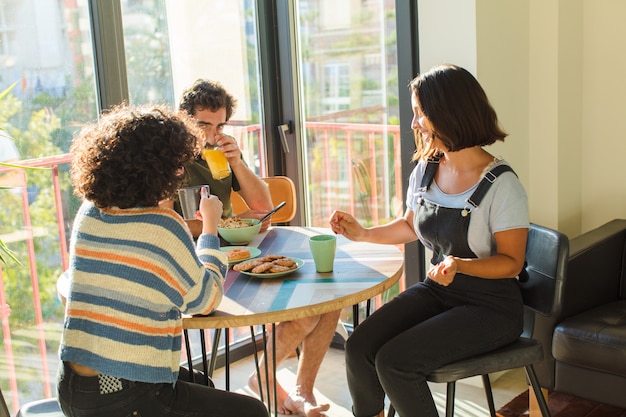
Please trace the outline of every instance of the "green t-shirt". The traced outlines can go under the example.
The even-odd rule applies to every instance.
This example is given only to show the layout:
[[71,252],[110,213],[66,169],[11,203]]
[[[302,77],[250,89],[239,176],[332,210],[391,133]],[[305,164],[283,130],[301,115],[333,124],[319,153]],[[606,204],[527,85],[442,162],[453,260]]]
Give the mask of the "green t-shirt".
[[[240,187],[236,177],[232,172],[229,176],[221,180],[214,180],[205,161],[199,156],[194,162],[184,167],[188,177],[183,186],[209,185],[210,190],[210,194],[215,195],[219,198],[223,205],[223,210],[222,217],[229,217],[233,216],[231,200],[230,199],[231,190],[239,191]],[[179,202],[177,198],[174,203],[174,208],[179,214],[183,214]]]

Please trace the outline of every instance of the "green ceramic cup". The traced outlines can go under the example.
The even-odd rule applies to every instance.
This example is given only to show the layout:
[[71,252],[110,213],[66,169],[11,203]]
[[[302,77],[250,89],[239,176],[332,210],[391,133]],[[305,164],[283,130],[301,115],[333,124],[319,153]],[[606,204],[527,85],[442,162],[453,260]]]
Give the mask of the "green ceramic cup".
[[317,272],[329,272],[333,270],[334,261],[336,249],[336,236],[323,234],[324,235],[316,235],[309,238],[309,244],[316,268]]

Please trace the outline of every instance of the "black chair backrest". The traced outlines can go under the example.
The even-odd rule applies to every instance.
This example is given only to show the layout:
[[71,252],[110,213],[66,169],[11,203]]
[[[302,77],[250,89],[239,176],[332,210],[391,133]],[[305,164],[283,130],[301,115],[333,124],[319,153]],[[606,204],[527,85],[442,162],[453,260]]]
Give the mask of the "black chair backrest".
[[0,388],[0,417],[10,417],[10,413],[7,405],[1,390]]
[[528,281],[520,284],[525,305],[538,313],[546,316],[552,314],[555,301],[561,295],[569,254],[569,239],[563,233],[531,223],[529,230],[526,253],[526,270],[528,274]]

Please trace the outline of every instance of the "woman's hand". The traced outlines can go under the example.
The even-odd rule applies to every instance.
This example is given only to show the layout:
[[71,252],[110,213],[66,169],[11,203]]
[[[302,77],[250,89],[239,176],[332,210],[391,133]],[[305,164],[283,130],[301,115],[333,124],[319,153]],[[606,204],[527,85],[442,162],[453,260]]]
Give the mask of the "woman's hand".
[[356,241],[360,240],[365,232],[365,228],[363,228],[353,216],[348,213],[341,211],[334,211],[329,220],[332,231],[336,234],[340,234],[351,240]]
[[430,279],[444,286],[450,285],[453,281],[457,271],[457,263],[455,259],[451,256],[447,256],[443,261],[431,267],[427,274]]
[[222,203],[217,196],[208,194],[206,188],[201,188],[201,198],[199,206],[199,211],[198,213],[200,218],[197,220],[202,220],[203,225],[202,228],[202,233],[217,234],[217,226],[222,214],[223,207]]

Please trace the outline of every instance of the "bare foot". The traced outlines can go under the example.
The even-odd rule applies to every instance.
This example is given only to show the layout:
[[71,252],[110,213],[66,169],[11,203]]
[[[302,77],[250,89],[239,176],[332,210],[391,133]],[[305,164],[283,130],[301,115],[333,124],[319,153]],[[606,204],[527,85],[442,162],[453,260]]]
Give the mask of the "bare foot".
[[296,392],[290,394],[284,402],[284,407],[292,413],[295,414],[299,414],[308,417],[317,417],[328,416],[325,412],[330,408],[330,404],[324,404],[318,405],[313,395],[312,394],[305,396],[301,395],[296,389]]
[[[287,407],[286,409],[285,403],[288,397],[288,394],[281,385],[277,381],[276,385],[277,401],[278,405],[277,410],[279,414],[288,415],[294,414]],[[256,395],[260,397],[260,392],[258,384],[258,379],[256,374],[252,374],[248,380],[248,386]],[[268,401],[267,390],[265,382],[262,379],[263,395],[263,400],[267,405]],[[274,401],[273,390],[270,398],[272,404]],[[274,387],[270,387],[271,390]]]

